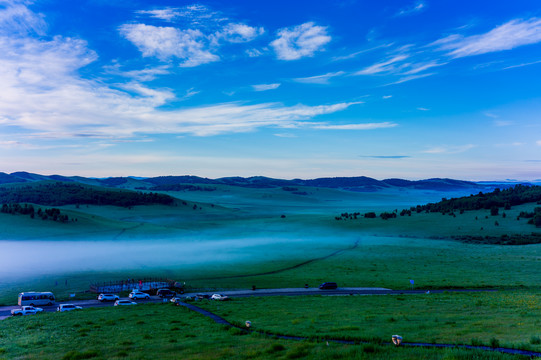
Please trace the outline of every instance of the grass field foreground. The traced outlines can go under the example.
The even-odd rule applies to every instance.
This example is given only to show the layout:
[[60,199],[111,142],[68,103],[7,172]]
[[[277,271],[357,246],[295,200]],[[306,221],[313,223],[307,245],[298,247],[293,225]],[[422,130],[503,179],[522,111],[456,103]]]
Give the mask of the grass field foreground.
[[387,345],[371,344],[351,345],[305,341],[300,342],[276,339],[256,334],[246,335],[237,329],[224,327],[201,315],[170,304],[150,304],[119,308],[98,308],[66,313],[51,313],[20,318],[12,318],[0,322],[0,359],[60,359],[64,360],[85,359],[247,359],[369,359],[383,360],[416,359],[440,360],[447,359],[480,359],[521,359],[526,357],[506,355],[497,353],[456,349],[397,348]]

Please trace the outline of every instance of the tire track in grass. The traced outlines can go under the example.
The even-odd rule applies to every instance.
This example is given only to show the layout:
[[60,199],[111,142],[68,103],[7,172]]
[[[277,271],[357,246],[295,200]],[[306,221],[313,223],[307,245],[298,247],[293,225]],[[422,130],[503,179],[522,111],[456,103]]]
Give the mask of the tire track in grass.
[[[194,305],[182,302],[177,302],[178,306],[183,306],[191,310],[199,313],[210,318],[215,322],[222,325],[238,329],[246,333],[256,333],[274,339],[276,338],[288,340],[303,341],[324,341],[342,344],[354,345],[359,344],[370,344],[366,341],[357,341],[326,338],[317,338],[301,336],[296,336],[276,334],[266,331],[260,331],[241,327],[233,324],[216,314]],[[457,348],[475,350],[490,351],[514,355],[524,355],[533,358],[541,358],[541,352],[537,352],[525,350],[500,347],[466,345],[450,344],[422,343],[412,343],[402,342],[400,346],[413,347],[436,348]],[[395,345],[391,342],[384,342],[380,345]]]
[[266,272],[250,274],[246,274],[227,276],[219,277],[197,278],[188,279],[192,281],[211,280],[220,280],[238,278],[254,277],[259,276],[270,275],[279,273],[295,269],[309,264],[313,262],[324,260],[329,258],[340,254],[344,252],[352,250],[358,247],[359,239],[352,246],[342,249],[337,250],[327,255],[320,257],[311,259],[295,265],[279,269]]

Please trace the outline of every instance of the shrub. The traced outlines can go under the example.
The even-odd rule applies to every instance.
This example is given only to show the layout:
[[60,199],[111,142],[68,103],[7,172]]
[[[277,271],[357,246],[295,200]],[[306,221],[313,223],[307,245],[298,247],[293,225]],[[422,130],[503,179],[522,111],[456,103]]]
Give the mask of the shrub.
[[493,336],[490,340],[490,346],[493,348],[498,348],[500,345],[500,343],[498,339],[494,337]]
[[530,343],[534,345],[538,345],[541,344],[541,338],[538,336],[532,336],[530,340]]

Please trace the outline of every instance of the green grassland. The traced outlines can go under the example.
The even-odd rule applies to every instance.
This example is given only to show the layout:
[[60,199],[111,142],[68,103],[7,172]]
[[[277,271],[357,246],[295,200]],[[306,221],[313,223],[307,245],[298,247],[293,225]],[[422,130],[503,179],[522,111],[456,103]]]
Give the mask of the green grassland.
[[477,345],[481,344],[489,346],[492,338],[497,339],[501,346],[541,351],[541,341],[536,341],[541,335],[541,291],[499,291],[495,292],[461,293],[436,293],[416,295],[348,296],[268,297],[242,298],[227,302],[201,301],[196,304],[225,318],[232,323],[242,326],[246,320],[250,320],[253,328],[271,333],[294,336],[301,334],[306,337],[326,339],[339,339],[378,342],[389,342],[391,334],[401,334],[407,342],[459,344]]
[[[84,293],[91,283],[129,278],[162,277],[186,282],[187,291],[260,288],[316,286],[325,281],[336,281],[342,287],[382,287],[408,290],[412,278],[419,289],[474,288],[498,288],[499,292],[482,294],[434,294],[417,296],[260,298],[236,300],[226,303],[209,303],[210,309],[237,323],[250,319],[258,329],[312,337],[324,336],[378,340],[372,344],[351,346],[308,342],[297,343],[251,335],[243,336],[179,307],[164,305],[139,306],[127,309],[91,309],[76,313],[9,319],[0,322],[0,359],[124,358],[131,359],[221,358],[408,359],[505,359],[517,357],[463,350],[399,349],[378,345],[379,338],[387,341],[391,333],[400,333],[409,341],[437,341],[453,343],[489,343],[493,337],[503,344],[540,351],[535,339],[539,334],[541,244],[513,246],[470,243],[452,238],[467,236],[495,237],[536,232],[536,228],[517,216],[522,211],[532,211],[536,203],[519,205],[491,217],[490,210],[475,210],[449,215],[422,212],[386,220],[380,219],[335,220],[343,212],[393,211],[441,199],[442,193],[413,190],[359,193],[340,190],[299,187],[299,195],[279,188],[256,189],[217,185],[215,191],[179,191],[166,193],[178,199],[174,205],[151,205],[124,207],[79,204],[59,206],[61,211],[77,221],[62,223],[9,214],[0,214],[0,232],[4,261],[15,259],[0,277],[0,304],[14,304],[18,292],[26,290],[53,291],[60,301],[68,299],[68,294],[76,293],[76,299],[94,297]],[[33,246],[40,250],[31,259],[29,251]],[[13,254],[6,256],[7,246],[13,246]]]
[[[307,341],[300,342],[276,339],[257,334],[246,335],[237,329],[226,328],[199,314],[170,304],[156,305],[149,304],[131,307],[86,309],[78,312],[45,314],[4,320],[0,326],[0,359],[180,359],[297,359],[301,358],[320,359],[438,359],[518,359],[523,357],[460,349],[434,349],[395,347],[375,343],[354,345]],[[219,305],[228,307],[231,317],[244,320],[236,311],[245,304],[250,312],[255,306],[243,300]],[[355,327],[339,322],[344,319],[327,322],[338,336],[355,331]],[[303,316],[298,314],[297,321],[288,320],[286,326],[296,327],[298,331],[307,329],[307,334],[313,333],[305,323]],[[319,324],[320,315],[314,314],[314,309],[304,308]],[[317,302],[316,311],[325,310],[328,302]],[[260,328],[262,324],[257,319],[255,327]],[[305,305],[315,305],[311,299]],[[443,314],[440,321],[446,321]],[[278,318],[285,317],[279,312]],[[293,300],[298,306],[303,304]]]

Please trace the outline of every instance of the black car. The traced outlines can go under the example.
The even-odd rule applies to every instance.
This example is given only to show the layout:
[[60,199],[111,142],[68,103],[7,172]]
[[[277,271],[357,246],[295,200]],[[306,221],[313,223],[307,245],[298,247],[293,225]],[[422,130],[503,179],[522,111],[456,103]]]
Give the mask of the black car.
[[206,299],[210,299],[211,297],[211,295],[207,294],[198,293],[197,295],[196,293],[196,299],[201,300]]
[[168,297],[172,297],[176,296],[176,292],[173,291],[169,289],[159,289],[158,291],[157,289],[156,295],[160,296],[161,298]]
[[320,285],[319,284],[319,289],[325,290],[336,289],[338,288],[337,283],[333,282],[326,282]]

